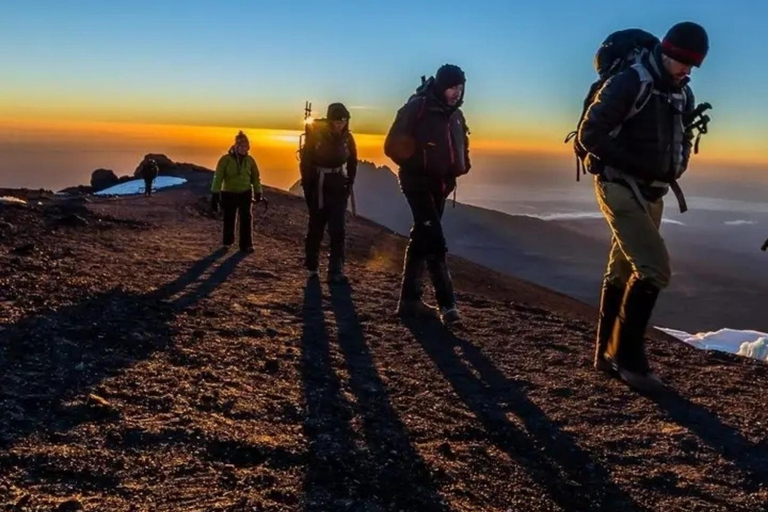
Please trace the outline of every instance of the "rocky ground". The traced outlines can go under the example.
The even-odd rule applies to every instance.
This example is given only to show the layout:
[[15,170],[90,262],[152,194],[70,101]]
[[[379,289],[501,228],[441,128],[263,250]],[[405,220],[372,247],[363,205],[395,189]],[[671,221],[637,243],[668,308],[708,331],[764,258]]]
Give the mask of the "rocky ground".
[[462,511],[743,511],[768,510],[768,367],[757,361],[697,350],[659,335],[648,341],[651,359],[671,390],[663,396],[643,396],[590,369],[595,312],[580,302],[456,259],[452,263],[466,326],[449,332],[435,321],[403,322],[393,316],[403,240],[365,220],[349,222],[350,285],[330,288],[323,282],[306,282],[300,265],[305,215],[301,200],[270,190],[270,209],[255,208],[256,253],[249,255],[219,249],[220,225],[205,209],[204,189],[192,186],[160,192],[153,197],[60,201],[47,197],[26,207],[0,205],[0,511]]

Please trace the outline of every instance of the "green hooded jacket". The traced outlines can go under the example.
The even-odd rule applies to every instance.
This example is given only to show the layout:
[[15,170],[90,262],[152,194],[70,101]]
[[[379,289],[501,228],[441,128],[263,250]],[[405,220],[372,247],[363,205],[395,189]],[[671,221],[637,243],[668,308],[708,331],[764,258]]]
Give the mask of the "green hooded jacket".
[[221,157],[217,165],[211,189],[212,193],[225,192],[245,192],[253,189],[253,193],[262,193],[262,186],[260,180],[260,173],[255,160],[251,155],[239,158],[234,151],[234,149],[230,149],[229,153]]

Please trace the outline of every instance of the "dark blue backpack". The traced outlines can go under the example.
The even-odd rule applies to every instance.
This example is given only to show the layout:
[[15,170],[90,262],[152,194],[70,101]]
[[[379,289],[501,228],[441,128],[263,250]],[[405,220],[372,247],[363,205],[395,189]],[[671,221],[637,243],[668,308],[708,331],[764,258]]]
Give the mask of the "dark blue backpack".
[[[586,169],[583,163],[588,153],[579,142],[577,135],[587,110],[593,101],[595,96],[609,78],[640,62],[643,56],[654,49],[660,42],[657,37],[641,29],[627,29],[612,33],[603,42],[596,52],[594,59],[594,66],[599,78],[591,85],[583,102],[583,107],[576,130],[569,133],[563,143],[568,143],[573,139],[574,150],[576,157],[576,176],[578,182],[581,174],[586,174]],[[635,103],[636,107],[635,112],[644,106],[652,91],[652,87],[642,87],[640,94]]]

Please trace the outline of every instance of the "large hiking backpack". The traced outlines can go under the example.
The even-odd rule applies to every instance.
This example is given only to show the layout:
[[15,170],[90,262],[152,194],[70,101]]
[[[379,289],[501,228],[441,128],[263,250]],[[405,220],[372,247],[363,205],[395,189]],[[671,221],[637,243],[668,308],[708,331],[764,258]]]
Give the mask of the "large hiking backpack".
[[[339,162],[338,166],[344,165],[349,157],[349,133],[339,140],[335,140],[330,134],[330,127],[327,119],[321,118],[319,119],[314,119],[306,125],[305,132],[304,144],[312,149],[316,160],[323,161],[332,161]],[[303,151],[300,152],[300,159],[304,157],[306,153]],[[327,164],[329,167],[333,164]]]
[[564,143],[568,143],[573,139],[574,150],[576,157],[576,177],[579,182],[581,174],[586,174],[587,170],[584,161],[588,152],[579,142],[577,135],[585,116],[587,110],[593,101],[597,93],[609,78],[631,67],[635,67],[640,75],[642,86],[633,106],[625,121],[640,111],[651,97],[653,90],[653,79],[641,63],[641,59],[661,42],[657,37],[641,29],[627,29],[612,33],[604,41],[598,49],[594,58],[594,66],[599,78],[590,87],[584,100],[581,115],[576,129],[566,136]]

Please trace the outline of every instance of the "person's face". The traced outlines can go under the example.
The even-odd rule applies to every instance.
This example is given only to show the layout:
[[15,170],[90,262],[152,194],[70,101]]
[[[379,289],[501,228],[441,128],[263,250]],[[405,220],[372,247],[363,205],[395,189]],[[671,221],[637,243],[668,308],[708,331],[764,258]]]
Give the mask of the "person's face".
[[239,155],[244,156],[248,154],[250,147],[249,142],[247,141],[242,140],[238,142],[237,143],[235,147],[236,151]]
[[690,74],[692,70],[692,66],[687,64],[682,63],[667,56],[664,56],[663,62],[666,69],[672,78],[673,81],[676,85],[680,85]]
[[331,121],[331,126],[334,132],[337,133],[341,133],[347,125],[348,124],[348,120],[344,119],[342,120],[337,120]]
[[464,90],[464,84],[460,84],[453,87],[446,89],[445,94],[444,92],[445,100],[447,105],[452,106],[456,105],[461,98]]

